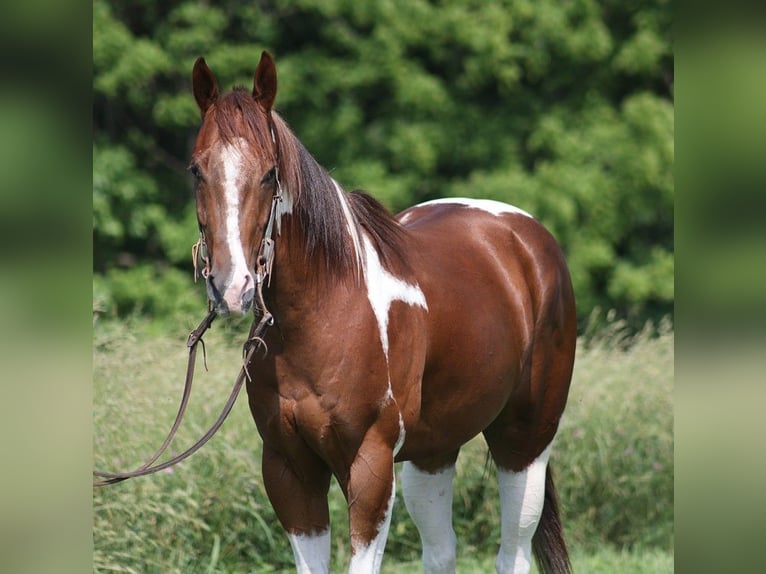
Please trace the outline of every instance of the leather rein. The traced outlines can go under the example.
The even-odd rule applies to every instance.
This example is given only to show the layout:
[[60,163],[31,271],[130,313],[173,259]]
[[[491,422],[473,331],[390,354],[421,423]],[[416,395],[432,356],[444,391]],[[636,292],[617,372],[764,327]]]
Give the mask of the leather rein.
[[[187,344],[189,351],[185,382],[181,401],[173,424],[167,436],[158,450],[140,466],[129,472],[109,472],[94,470],[94,487],[112,485],[128,479],[148,475],[167,469],[184,460],[193,454],[209,441],[220,428],[229,414],[238,396],[245,379],[251,380],[247,368],[255,352],[262,346],[266,353],[268,349],[263,337],[268,327],[274,325],[274,318],[266,306],[262,292],[264,283],[269,284],[274,257],[274,243],[273,233],[278,204],[282,201],[282,190],[278,171],[279,149],[271,117],[269,117],[272,138],[276,146],[277,158],[275,169],[276,188],[273,196],[268,219],[260,245],[256,263],[255,278],[256,294],[254,310],[254,319],[247,339],[243,347],[243,365],[236,379],[231,392],[219,416],[207,432],[189,448],[177,455],[163,462],[155,464],[173,440],[186,412],[193,382],[198,344],[203,343],[203,358],[205,351],[203,335],[211,325],[217,314],[216,308],[211,309],[199,325],[188,335]],[[204,234],[201,230],[199,239],[192,249],[192,255],[194,263],[194,276],[196,281],[198,257],[202,259],[204,266],[201,274],[206,280],[209,274],[210,266]]]

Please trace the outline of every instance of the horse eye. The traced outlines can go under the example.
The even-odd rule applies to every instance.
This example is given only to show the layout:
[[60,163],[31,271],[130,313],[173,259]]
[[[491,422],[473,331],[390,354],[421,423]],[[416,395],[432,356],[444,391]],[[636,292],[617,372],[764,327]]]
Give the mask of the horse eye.
[[274,182],[276,178],[276,167],[273,167],[264,175],[261,181],[261,185],[264,185],[274,183]]
[[204,179],[203,178],[200,168],[197,164],[193,164],[189,166],[189,170],[192,175],[196,181],[200,181]]

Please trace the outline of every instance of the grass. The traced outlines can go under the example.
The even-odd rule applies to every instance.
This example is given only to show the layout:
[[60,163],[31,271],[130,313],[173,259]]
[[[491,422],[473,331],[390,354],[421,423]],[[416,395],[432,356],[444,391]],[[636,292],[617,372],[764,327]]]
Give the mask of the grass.
[[557,490],[566,507],[569,538],[573,547],[594,548],[606,543],[619,547],[635,546],[669,548],[673,547],[673,488],[674,484],[673,413],[673,370],[674,358],[673,335],[666,326],[661,326],[659,336],[653,337],[648,331],[626,339],[617,325],[613,325],[580,349],[567,408],[557,438],[552,459],[557,471]]
[[[575,572],[661,573],[673,571],[673,421],[672,416],[673,332],[662,328],[656,337],[644,332],[628,340],[616,325],[580,346],[568,407],[552,455],[565,527]],[[260,472],[260,441],[243,396],[220,431],[200,452],[171,470],[94,491],[94,572],[240,574],[293,572],[292,553],[263,490]],[[156,333],[156,327],[140,323],[103,322],[94,326],[94,448],[96,468],[127,469],[137,466],[159,445],[172,421],[180,396],[186,359],[185,337],[194,324],[180,326],[175,337]],[[465,446],[459,459],[455,487],[454,524],[458,537],[459,573],[492,572],[500,527],[494,469],[486,465],[486,447],[480,438]],[[187,418],[170,450],[179,451],[197,439],[216,417],[241,363],[240,344],[247,326],[218,321],[206,338],[209,371],[205,373],[201,359]],[[399,498],[395,507],[383,571],[390,574],[419,571],[419,537]],[[330,500],[332,518],[334,572],[343,572],[349,558],[345,501],[334,483]]]
[[[574,573],[593,574],[661,574],[673,572],[673,556],[671,552],[655,549],[638,552],[620,551],[606,546],[593,553],[575,552],[572,558],[572,568]],[[458,574],[486,574],[494,572],[494,556],[485,556],[480,558],[468,557],[458,559],[457,570]],[[423,571],[418,561],[393,564],[388,564],[384,558],[382,574],[410,574]],[[537,566],[533,565],[531,574],[538,574]]]

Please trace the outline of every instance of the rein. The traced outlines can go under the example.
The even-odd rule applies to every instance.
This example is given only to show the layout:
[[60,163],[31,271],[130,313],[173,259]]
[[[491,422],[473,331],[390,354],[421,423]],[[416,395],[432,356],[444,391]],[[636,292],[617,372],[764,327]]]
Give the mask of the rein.
[[[181,401],[173,424],[167,436],[158,450],[140,466],[129,472],[109,472],[94,470],[92,474],[100,479],[93,482],[94,487],[112,485],[128,479],[152,474],[174,466],[193,454],[209,441],[220,428],[229,414],[237,398],[245,379],[251,380],[247,370],[247,366],[258,348],[262,346],[266,354],[268,350],[264,337],[267,328],[274,324],[274,317],[267,307],[263,297],[263,284],[270,284],[271,273],[275,254],[273,233],[277,207],[283,198],[278,169],[279,149],[272,124],[271,133],[277,150],[276,184],[268,219],[257,255],[255,276],[256,294],[253,323],[243,349],[243,365],[236,379],[231,392],[219,416],[207,432],[189,448],[164,462],[155,464],[173,440],[185,414],[191,392],[196,362],[197,346],[201,342],[203,346],[203,359],[205,355],[203,335],[211,325],[217,314],[216,309],[211,309],[198,327],[191,332],[187,340],[189,351],[185,383]],[[202,259],[204,265],[201,274],[206,280],[209,274],[210,264],[204,234],[200,231],[200,237],[192,249],[195,282],[198,275],[197,271],[198,259]],[[256,323],[255,319],[259,314],[261,319]]]
[[117,473],[113,473],[95,470],[92,474],[104,480],[94,481],[93,486],[104,486],[118,483],[131,478],[152,474],[168,468],[184,460],[193,454],[209,441],[219,429],[229,414],[237,398],[245,379],[250,379],[246,367],[259,345],[263,342],[262,338],[269,323],[262,319],[258,324],[254,322],[247,340],[244,346],[245,355],[243,365],[226,402],[219,416],[208,431],[193,445],[181,453],[164,462],[155,465],[154,463],[166,449],[174,437],[183,419],[191,392],[196,360],[196,349],[198,344],[202,342],[204,354],[204,342],[201,337],[210,326],[216,314],[214,310],[209,312],[198,327],[190,333],[187,342],[189,349],[189,355],[186,378],[182,399],[173,425],[161,447],[142,465],[132,471]]

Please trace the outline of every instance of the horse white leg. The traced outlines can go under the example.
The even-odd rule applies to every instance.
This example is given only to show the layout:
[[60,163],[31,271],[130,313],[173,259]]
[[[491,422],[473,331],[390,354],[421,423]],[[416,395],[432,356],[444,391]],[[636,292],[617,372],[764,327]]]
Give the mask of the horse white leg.
[[498,469],[498,476],[501,507],[501,543],[496,562],[496,570],[498,574],[529,574],[532,560],[532,539],[540,519],[544,505],[546,472],[551,446],[550,444],[527,468],[520,472],[515,472]]
[[264,485],[275,512],[286,532],[294,554],[296,569],[298,574],[327,574],[330,570],[331,547],[329,513],[327,498],[331,477],[330,472],[312,452],[307,450],[301,458],[300,475],[295,472],[295,466],[267,444],[263,444],[262,467]]
[[329,528],[323,532],[315,535],[289,534],[288,536],[294,555],[297,574],[328,574],[331,555],[331,541],[330,530]]
[[396,492],[395,475],[392,463],[391,474],[390,493],[384,515],[378,527],[377,533],[371,541],[358,543],[352,536],[352,555],[349,570],[349,574],[376,574],[380,572],[391,519]]
[[407,509],[418,529],[422,545],[422,560],[425,574],[454,574],[456,567],[456,538],[452,525],[453,480],[456,467],[450,466],[436,473],[430,473],[420,470],[412,462],[404,462],[401,475],[404,501]]

